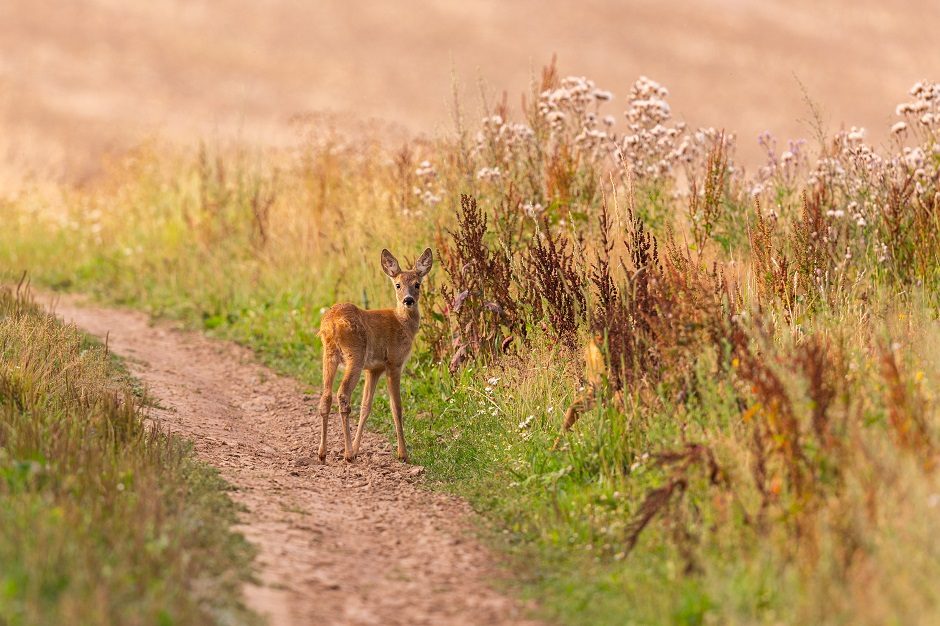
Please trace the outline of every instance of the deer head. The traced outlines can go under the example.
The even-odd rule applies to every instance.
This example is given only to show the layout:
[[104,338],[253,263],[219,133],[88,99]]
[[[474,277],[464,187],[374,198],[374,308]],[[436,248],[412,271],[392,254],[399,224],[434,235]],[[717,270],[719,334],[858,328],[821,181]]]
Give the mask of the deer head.
[[400,269],[399,261],[386,249],[382,249],[381,261],[382,269],[391,279],[395,288],[398,307],[410,311],[417,311],[421,282],[431,269],[433,260],[431,248],[427,248],[415,264],[413,269],[404,271]]

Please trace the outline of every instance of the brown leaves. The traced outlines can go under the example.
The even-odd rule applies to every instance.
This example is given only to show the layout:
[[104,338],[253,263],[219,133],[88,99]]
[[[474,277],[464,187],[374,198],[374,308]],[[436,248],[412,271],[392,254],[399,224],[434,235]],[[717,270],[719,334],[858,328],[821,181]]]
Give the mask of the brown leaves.
[[[672,470],[664,486],[648,491],[638,510],[627,528],[625,552],[629,553],[635,546],[641,534],[657,515],[667,516],[671,512],[676,515],[678,502],[687,491],[695,470],[701,470],[709,486],[729,486],[726,474],[718,463],[713,450],[704,444],[691,443],[678,450],[668,450],[654,455],[656,466]],[[694,566],[691,560],[691,546],[679,546],[687,557],[689,570]],[[675,536],[684,542],[688,542],[692,536],[686,531],[682,531]]]
[[441,316],[453,340],[454,353],[450,360],[451,371],[456,371],[468,358],[492,359],[508,347],[507,338],[522,325],[516,297],[511,291],[514,279],[511,263],[507,251],[489,241],[488,218],[472,196],[462,195],[458,217],[458,227],[440,242],[441,260],[450,284],[441,290],[447,305]]

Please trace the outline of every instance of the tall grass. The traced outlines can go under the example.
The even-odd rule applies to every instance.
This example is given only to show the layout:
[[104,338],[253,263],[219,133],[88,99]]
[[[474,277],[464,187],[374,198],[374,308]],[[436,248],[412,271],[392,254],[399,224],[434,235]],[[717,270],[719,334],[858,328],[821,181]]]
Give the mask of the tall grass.
[[185,442],[166,436],[145,421],[145,409],[106,350],[44,312],[23,293],[0,289],[0,532],[0,624],[255,624],[254,616],[241,603],[241,583],[248,579],[251,551],[243,539],[229,530],[236,513],[216,472],[195,460]]
[[144,148],[98,185],[50,199],[28,194],[4,205],[3,262],[56,286],[77,289],[174,317],[252,346],[275,365],[316,385],[319,348],[314,336],[323,308],[342,298],[364,306],[384,306],[392,299],[376,253],[384,247],[408,256],[432,241],[440,262],[423,300],[423,334],[405,380],[406,427],[415,455],[439,486],[465,495],[492,520],[496,540],[514,554],[546,612],[571,623],[932,623],[940,611],[935,588],[922,582],[938,575],[937,413],[940,189],[940,88],[920,82],[898,109],[892,145],[877,151],[856,127],[825,140],[817,155],[795,141],[782,150],[766,135],[767,162],[751,175],[734,161],[735,136],[715,129],[691,129],[672,118],[665,87],[643,77],[629,91],[623,124],[606,114],[612,96],[583,77],[562,78],[552,64],[527,94],[517,123],[505,101],[489,108],[475,135],[461,126],[453,139],[412,142],[397,151],[311,129],[296,152],[264,155],[199,151],[170,158]]

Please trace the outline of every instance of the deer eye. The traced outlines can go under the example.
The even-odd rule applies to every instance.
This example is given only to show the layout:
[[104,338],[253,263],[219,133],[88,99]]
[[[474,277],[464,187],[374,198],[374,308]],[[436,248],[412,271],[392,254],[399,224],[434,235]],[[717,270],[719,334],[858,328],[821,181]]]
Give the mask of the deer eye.
[[400,283],[396,283],[395,287],[397,288],[395,289],[400,289],[401,286]]
[[418,284],[415,284],[415,289],[418,290],[420,289],[420,283],[416,283]]

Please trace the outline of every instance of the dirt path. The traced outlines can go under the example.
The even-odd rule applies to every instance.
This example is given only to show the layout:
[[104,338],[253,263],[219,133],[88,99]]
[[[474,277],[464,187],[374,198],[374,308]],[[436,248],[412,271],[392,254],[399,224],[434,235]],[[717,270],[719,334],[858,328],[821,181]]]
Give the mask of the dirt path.
[[338,423],[331,424],[331,451],[326,465],[295,466],[295,459],[312,454],[316,397],[304,394],[299,384],[258,365],[247,350],[162,324],[153,325],[142,313],[93,306],[71,297],[54,302],[55,313],[89,332],[108,339],[112,351],[127,358],[129,367],[164,407],[153,412],[171,430],[193,440],[199,457],[219,468],[225,478],[237,487],[233,497],[247,508],[241,530],[260,550],[258,561],[261,584],[245,589],[249,603],[274,624],[529,624],[520,607],[488,586],[497,573],[485,550],[474,541],[467,529],[468,507],[459,500],[427,492],[415,484],[421,468],[396,462],[383,436],[367,433],[359,460],[354,465],[342,462]]

